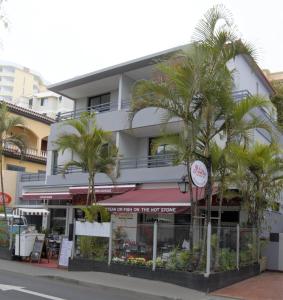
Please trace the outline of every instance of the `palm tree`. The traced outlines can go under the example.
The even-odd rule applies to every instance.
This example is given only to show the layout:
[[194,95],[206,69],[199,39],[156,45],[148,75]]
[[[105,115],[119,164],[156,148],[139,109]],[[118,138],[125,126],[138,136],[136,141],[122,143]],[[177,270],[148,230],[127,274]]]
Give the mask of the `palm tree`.
[[[163,118],[164,123],[176,116],[182,121],[185,139],[188,151],[186,161],[189,184],[190,188],[192,183],[190,179],[190,163],[193,157],[199,157],[204,160],[207,166],[209,175],[207,187],[207,222],[210,222],[210,206],[212,194],[212,180],[210,148],[210,144],[220,132],[220,125],[233,107],[232,89],[233,85],[233,72],[228,69],[227,62],[239,54],[252,54],[253,50],[247,43],[239,42],[232,23],[225,9],[221,6],[216,6],[209,10],[196,28],[192,44],[186,49],[180,51],[171,57],[168,62],[163,62],[157,66],[157,76],[152,80],[143,80],[136,83],[133,90],[133,96],[131,121],[136,113],[147,107],[155,107],[164,113]],[[218,26],[220,21],[224,21],[224,25]],[[194,210],[192,204],[192,217]],[[192,188],[190,192],[192,196]]]
[[235,141],[242,146],[240,147],[247,147],[252,142],[251,138],[253,134],[254,129],[265,129],[272,137],[272,128],[262,119],[252,114],[253,110],[259,107],[269,107],[271,104],[269,100],[258,96],[250,96],[240,101],[231,103],[230,108],[226,113],[223,124],[218,129],[218,131],[226,140],[223,150],[219,148],[212,139],[211,155],[212,157],[212,167],[214,182],[218,183],[219,194],[218,213],[217,236],[215,267],[217,270],[218,266],[218,251],[220,239],[222,205],[225,194],[229,193],[229,177],[231,170],[229,166],[231,153],[231,146],[235,147]]
[[282,132],[283,130],[283,83],[278,81],[274,81],[272,82],[271,82],[273,87],[275,90],[275,94],[271,99],[276,108],[277,112],[277,122]]
[[6,210],[6,206],[4,196],[4,189],[3,166],[3,159],[6,146],[16,146],[23,155],[25,148],[25,140],[24,135],[18,134],[13,133],[12,129],[18,126],[23,126],[24,124],[22,118],[10,114],[7,105],[3,102],[1,102],[0,105],[0,160],[0,181],[2,196],[2,203],[5,216],[5,219],[7,219]]
[[264,210],[271,207],[274,203],[279,201],[283,186],[283,174],[282,176],[283,165],[282,150],[278,144],[274,143],[270,145],[256,143],[253,147],[245,148],[234,147],[233,151],[234,163],[234,170],[232,178],[236,184],[243,199],[248,212],[248,223],[260,230]]
[[58,138],[55,144],[58,150],[63,152],[67,150],[71,151],[77,159],[73,159],[64,164],[63,171],[64,175],[70,167],[75,167],[80,168],[84,171],[88,172],[88,192],[86,205],[96,204],[95,187],[95,175],[100,172],[109,176],[113,181],[113,171],[116,164],[117,149],[112,140],[112,133],[103,130],[97,126],[96,121],[95,114],[87,112],[82,114],[79,119],[74,119],[68,120],[62,125],[73,128],[71,133],[62,133]]

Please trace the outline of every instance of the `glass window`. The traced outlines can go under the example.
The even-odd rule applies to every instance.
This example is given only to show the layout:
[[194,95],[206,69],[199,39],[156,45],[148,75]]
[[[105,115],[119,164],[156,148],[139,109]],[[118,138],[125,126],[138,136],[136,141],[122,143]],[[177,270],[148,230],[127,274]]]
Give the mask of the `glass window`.
[[33,104],[33,99],[31,99],[33,98],[29,99],[29,108],[32,108]]
[[41,98],[40,101],[40,106],[44,106],[47,102],[47,99],[45,98]]
[[158,145],[154,152],[153,150],[153,146],[156,142],[158,140],[158,136],[157,138],[150,138],[149,141],[149,154],[152,155],[159,155],[170,154],[176,152],[176,147],[174,145],[166,144],[162,144]]
[[57,174],[58,160],[58,152],[56,149],[54,152],[53,150],[52,157],[53,155],[52,159],[52,163],[53,175]]
[[106,93],[108,94],[105,94],[94,96],[90,98],[89,99],[89,107],[94,110],[99,112],[108,111],[110,110],[110,93]]
[[9,164],[7,166],[7,170],[22,172],[25,172],[26,167],[25,169],[25,167]]
[[2,72],[13,73],[14,73],[15,69],[14,67],[9,66],[6,66],[2,67]]
[[13,90],[13,88],[9,86],[2,86],[1,88],[1,92],[6,93],[11,93]]

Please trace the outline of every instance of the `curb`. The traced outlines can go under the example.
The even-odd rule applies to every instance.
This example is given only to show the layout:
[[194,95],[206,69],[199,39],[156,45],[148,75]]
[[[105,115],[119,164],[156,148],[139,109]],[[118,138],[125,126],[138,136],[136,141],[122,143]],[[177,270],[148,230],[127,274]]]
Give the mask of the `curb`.
[[53,280],[58,280],[69,283],[74,284],[75,284],[87,287],[99,287],[109,289],[114,289],[123,291],[127,291],[135,293],[140,294],[147,296],[153,296],[161,298],[159,299],[170,300],[184,300],[183,298],[175,297],[170,297],[162,295],[146,293],[146,292],[135,291],[131,289],[126,288],[112,287],[108,285],[106,285],[94,283],[82,281],[75,279],[68,278],[56,275],[41,275],[37,277],[45,278]]

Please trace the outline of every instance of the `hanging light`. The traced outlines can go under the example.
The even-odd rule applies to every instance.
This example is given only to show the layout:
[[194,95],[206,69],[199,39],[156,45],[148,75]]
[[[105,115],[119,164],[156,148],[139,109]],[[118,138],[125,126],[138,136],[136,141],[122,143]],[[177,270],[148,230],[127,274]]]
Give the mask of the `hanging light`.
[[182,179],[182,181],[178,182],[179,189],[181,193],[187,193],[188,191],[189,186],[188,185],[188,181],[186,180],[186,176],[183,176]]

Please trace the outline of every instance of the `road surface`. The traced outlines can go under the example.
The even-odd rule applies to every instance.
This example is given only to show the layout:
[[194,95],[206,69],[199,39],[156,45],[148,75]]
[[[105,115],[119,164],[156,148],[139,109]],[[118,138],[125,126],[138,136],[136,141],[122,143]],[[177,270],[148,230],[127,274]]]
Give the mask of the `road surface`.
[[165,298],[158,297],[112,288],[108,288],[97,286],[87,287],[62,281],[38,277],[5,271],[0,270],[0,300],[41,300],[45,299],[54,300],[120,300],[140,300],[141,298],[144,300],[160,300]]

